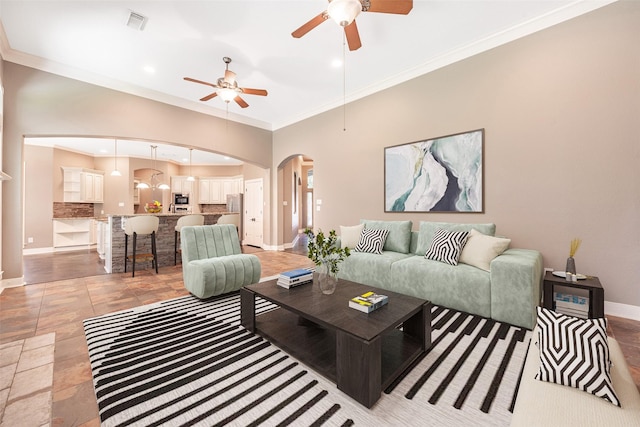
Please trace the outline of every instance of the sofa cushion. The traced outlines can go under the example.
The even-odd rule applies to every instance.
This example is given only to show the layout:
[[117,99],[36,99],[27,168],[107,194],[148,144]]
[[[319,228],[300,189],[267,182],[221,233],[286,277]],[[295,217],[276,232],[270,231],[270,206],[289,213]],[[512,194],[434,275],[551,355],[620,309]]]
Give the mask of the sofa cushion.
[[442,229],[438,229],[435,234],[431,244],[425,255],[426,259],[443,262],[452,265],[457,265],[462,249],[468,237],[469,233],[464,231],[458,232],[450,232]]
[[491,317],[491,292],[490,273],[461,263],[456,266],[426,259],[422,256],[413,255],[398,260],[391,265],[391,278],[389,282],[379,287],[412,296],[429,300],[435,304],[486,317]]
[[459,223],[437,222],[421,221],[420,223],[418,241],[415,254],[423,256],[429,248],[436,230],[439,228],[449,231],[464,231],[468,232],[472,229],[475,229],[483,234],[491,236],[495,236],[495,224],[491,223],[483,224],[469,224]]
[[511,241],[510,239],[488,236],[481,233],[474,228],[469,232],[469,236],[462,250],[459,260],[459,262],[467,264],[482,269],[486,271],[490,271],[490,264],[492,260],[502,253],[508,248]]
[[340,230],[341,246],[344,247],[355,248],[358,243],[360,239],[361,233],[364,228],[364,224],[359,224],[354,226],[340,226]]
[[368,229],[366,228],[361,231],[360,239],[354,250],[357,252],[364,252],[376,254],[382,254],[382,250],[388,235],[390,231],[383,229]]
[[540,364],[536,379],[576,388],[604,399],[620,407],[620,402],[613,388],[610,373],[610,360],[606,328],[606,319],[602,318],[594,319],[582,319],[558,313],[538,306],[537,310],[538,344],[540,351]]
[[384,229],[389,231],[383,250],[388,251],[393,251],[405,254],[409,253],[411,238],[412,221],[385,221],[361,220],[367,229]]
[[339,266],[338,276],[339,278],[386,289],[388,288],[388,283],[394,283],[391,274],[391,265],[395,262],[410,257],[415,257],[412,255],[399,253],[392,251],[383,251],[382,255],[363,252],[358,252],[352,251],[350,256],[343,261]]

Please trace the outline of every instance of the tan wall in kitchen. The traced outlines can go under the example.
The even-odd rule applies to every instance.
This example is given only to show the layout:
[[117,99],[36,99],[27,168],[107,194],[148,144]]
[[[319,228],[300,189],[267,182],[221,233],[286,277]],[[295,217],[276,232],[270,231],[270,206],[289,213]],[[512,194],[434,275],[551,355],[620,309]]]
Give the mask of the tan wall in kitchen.
[[[343,110],[339,108],[275,131],[273,161],[274,168],[293,154],[305,154],[314,160],[315,199],[322,199],[321,211],[316,211],[316,228],[333,229],[357,223],[361,219],[412,220],[416,230],[420,221],[496,222],[498,234],[512,238],[512,246],[541,250],[546,268],[564,269],[571,239],[578,236],[584,240],[575,258],[579,273],[598,275],[605,289],[605,300],[640,307],[640,135],[638,124],[640,120],[640,2],[621,1],[346,105],[346,128],[343,132]],[[384,147],[471,130],[485,128],[484,161],[484,214],[384,213]],[[277,234],[279,242],[288,230]]]
[[[25,172],[25,208],[24,212],[25,222],[24,236],[19,236],[21,240],[24,238],[24,249],[47,248],[53,246],[53,228],[52,224],[53,212],[54,193],[54,188],[61,183],[62,179],[56,180],[57,176],[63,174],[54,172],[54,149],[45,147],[25,146]],[[28,243],[29,236],[33,239],[33,243]],[[60,195],[60,201],[62,201],[62,195]]]

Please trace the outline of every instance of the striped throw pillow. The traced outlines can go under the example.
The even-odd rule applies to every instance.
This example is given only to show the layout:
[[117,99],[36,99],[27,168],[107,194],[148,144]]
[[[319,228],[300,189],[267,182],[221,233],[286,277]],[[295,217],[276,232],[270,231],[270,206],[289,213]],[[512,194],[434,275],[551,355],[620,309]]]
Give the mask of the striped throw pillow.
[[605,318],[589,319],[582,319],[558,313],[541,307],[537,307],[538,344],[540,355],[540,367],[535,379],[576,388],[599,397],[620,407],[620,402],[613,388],[610,373],[610,359]]
[[390,230],[380,229],[366,229],[366,228],[362,230],[361,235],[359,241],[354,250],[357,252],[364,252],[378,254],[382,254],[382,250],[388,234]]
[[468,237],[469,233],[465,231],[452,232],[439,228],[435,233],[430,246],[425,255],[425,258],[446,263],[452,265],[457,265],[460,255]]

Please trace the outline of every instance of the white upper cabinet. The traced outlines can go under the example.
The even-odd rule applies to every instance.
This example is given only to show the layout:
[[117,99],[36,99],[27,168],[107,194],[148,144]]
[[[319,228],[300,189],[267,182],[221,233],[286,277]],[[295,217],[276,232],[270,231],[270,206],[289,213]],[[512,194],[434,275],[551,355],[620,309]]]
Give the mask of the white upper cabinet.
[[93,170],[75,167],[62,167],[64,179],[63,188],[64,193],[63,202],[88,203],[104,203],[104,171]]
[[171,176],[171,192],[174,193],[193,195],[194,187],[194,181],[188,181],[186,176]]
[[242,192],[243,180],[243,176],[239,176],[235,177],[201,177],[199,180],[199,193],[198,204],[227,204],[227,194],[236,194]]

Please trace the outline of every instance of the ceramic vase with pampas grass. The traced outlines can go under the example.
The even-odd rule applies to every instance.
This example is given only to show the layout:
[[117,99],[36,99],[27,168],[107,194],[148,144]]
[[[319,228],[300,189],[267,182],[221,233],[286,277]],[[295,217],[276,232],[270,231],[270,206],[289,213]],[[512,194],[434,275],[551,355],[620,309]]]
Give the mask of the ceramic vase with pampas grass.
[[569,256],[567,260],[566,267],[566,272],[571,273],[575,275],[576,273],[575,261],[574,257],[581,243],[581,239],[575,237],[571,242]]

